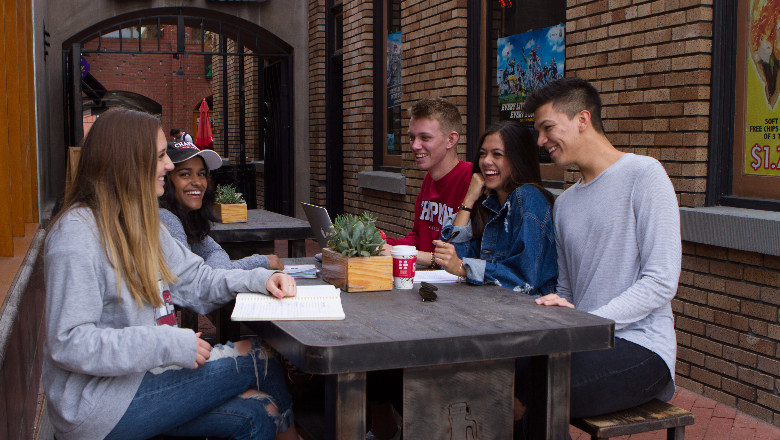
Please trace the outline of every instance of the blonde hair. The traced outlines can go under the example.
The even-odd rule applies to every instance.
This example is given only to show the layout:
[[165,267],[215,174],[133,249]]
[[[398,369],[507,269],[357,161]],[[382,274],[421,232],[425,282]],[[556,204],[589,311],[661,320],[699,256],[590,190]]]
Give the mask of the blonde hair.
[[453,131],[459,134],[463,131],[462,117],[456,105],[444,99],[436,97],[437,98],[424,98],[419,100],[413,104],[409,111],[412,118],[417,119],[427,118],[438,121],[442,132],[446,136]]
[[161,125],[158,119],[146,113],[121,108],[107,111],[96,120],[85,139],[75,179],[65,196],[64,204],[60,215],[75,207],[87,207],[92,211],[102,240],[105,253],[115,272],[117,296],[120,292],[123,279],[130,294],[140,307],[145,303],[158,307],[163,305],[158,286],[158,276],[171,285],[176,279],[166,264],[159,238],[160,224],[156,192],[157,170],[157,140]]

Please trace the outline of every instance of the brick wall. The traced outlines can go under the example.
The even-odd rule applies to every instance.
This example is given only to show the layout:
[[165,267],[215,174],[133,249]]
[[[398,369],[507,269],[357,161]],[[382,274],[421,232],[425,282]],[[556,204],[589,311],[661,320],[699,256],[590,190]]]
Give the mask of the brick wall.
[[[603,104],[602,116],[608,137],[616,147],[624,151],[651,156],[662,162],[674,185],[681,206],[703,206],[706,181],[708,144],[712,22],[712,0],[659,0],[655,1],[605,0],[592,1],[568,0],[566,31],[566,62],[567,76],[577,76],[591,81],[601,93]],[[567,183],[573,183],[579,176],[575,170],[570,170],[565,176]]]
[[310,203],[321,206],[325,206],[325,150],[325,71],[327,62],[325,21],[326,17],[326,0],[310,0],[309,5],[309,117],[310,143]]
[[[188,55],[185,59],[182,55],[177,59],[169,54],[128,54],[94,53],[85,57],[90,65],[90,73],[109,91],[131,92],[153,100],[162,106],[161,121],[167,138],[170,127],[176,127],[192,135],[194,140],[197,133],[197,126],[193,126],[193,112],[196,112],[201,101],[211,95],[211,81],[205,77],[205,61],[203,55]],[[175,27],[167,27],[160,42],[161,51],[176,51],[176,34]],[[119,39],[103,38],[100,47],[103,51],[119,51]],[[126,50],[138,50],[138,39],[123,38],[122,47]],[[156,39],[142,39],[142,46],[147,50],[156,50]],[[188,39],[186,45],[188,51],[200,51],[200,43]],[[98,50],[98,42],[96,38],[84,45],[84,50]],[[175,75],[180,66],[185,73],[183,76]]]
[[684,243],[683,269],[676,298],[673,302],[678,340],[677,384],[776,425],[780,425],[780,364],[778,346],[780,339],[780,326],[778,322],[778,307],[780,303],[780,257],[759,254],[699,244]]
[[[344,159],[345,211],[356,213],[369,211],[379,215],[378,226],[391,234],[398,236],[405,235],[412,228],[414,204],[425,173],[417,169],[405,134],[409,119],[406,110],[413,102],[423,97],[439,96],[452,100],[466,117],[466,0],[438,1],[406,1],[402,3],[401,22],[403,37],[403,50],[402,69],[403,81],[402,118],[403,172],[406,176],[407,194],[400,195],[357,187],[357,173],[374,169],[373,146],[373,125],[374,113],[373,68],[375,62],[383,62],[382,54],[373,54],[373,3],[353,0],[344,2]],[[324,17],[323,2],[311,1],[310,6],[310,91],[312,95],[310,111],[310,127],[312,143],[312,201],[324,203]],[[458,149],[461,158],[465,159],[465,132]]]

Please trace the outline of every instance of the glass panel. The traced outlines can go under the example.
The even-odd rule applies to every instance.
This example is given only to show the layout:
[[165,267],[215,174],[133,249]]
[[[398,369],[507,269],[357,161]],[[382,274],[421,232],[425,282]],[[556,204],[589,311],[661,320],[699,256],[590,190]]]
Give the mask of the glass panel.
[[733,164],[733,182],[732,191],[735,196],[771,199],[780,199],[780,119],[780,39],[780,14],[780,0],[756,1],[740,0],[737,24],[737,77],[735,95],[736,119]]
[[386,140],[383,165],[392,166],[400,166],[401,144],[401,123],[402,81],[401,63],[402,57],[401,8],[401,0],[387,0],[386,46],[386,55],[385,112],[385,126]]
[[[564,76],[566,0],[492,0],[492,9],[488,11],[490,49],[487,55],[489,71],[487,89],[490,105],[487,110],[488,124],[503,120],[514,120],[530,127],[534,126],[532,115],[522,114],[521,107],[526,95],[535,88]],[[563,180],[563,168],[552,167],[550,157],[544,149],[540,148],[540,158],[543,180]]]

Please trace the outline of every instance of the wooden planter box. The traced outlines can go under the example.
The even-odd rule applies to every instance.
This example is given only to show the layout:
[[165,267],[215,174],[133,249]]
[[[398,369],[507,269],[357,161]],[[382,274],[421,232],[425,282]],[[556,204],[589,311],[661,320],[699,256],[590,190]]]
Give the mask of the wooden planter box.
[[232,204],[224,205],[214,203],[214,212],[221,223],[230,223],[247,222],[247,206],[245,203],[241,204]]
[[328,248],[323,248],[322,279],[346,292],[391,290],[393,286],[392,257],[385,255],[366,257],[345,257],[341,253],[335,252]]

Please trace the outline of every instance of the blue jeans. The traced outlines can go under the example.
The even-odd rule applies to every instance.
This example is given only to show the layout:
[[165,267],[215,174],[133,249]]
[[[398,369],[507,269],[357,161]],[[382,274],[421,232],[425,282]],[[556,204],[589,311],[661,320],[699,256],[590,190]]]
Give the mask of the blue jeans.
[[[615,337],[615,345],[613,349],[571,353],[571,385],[570,418],[595,416],[630,408],[648,402],[663,392],[671,379],[670,371],[661,357],[655,353],[637,344]],[[516,395],[524,404],[528,405],[530,393],[527,381],[530,369],[530,358],[519,358],[516,362]]]
[[[214,346],[210,360],[196,369],[168,369],[157,374],[149,372],[145,375],[133,400],[120,421],[105,439],[110,440],[144,440],[159,434],[178,436],[243,439],[272,439],[276,433],[286,431],[293,423],[291,398],[287,392],[279,360],[257,340],[252,340],[252,349],[245,355],[239,355],[232,343]],[[258,389],[266,393],[246,398],[238,396],[248,389]],[[272,403],[278,408],[277,414],[269,414],[267,408]]]

